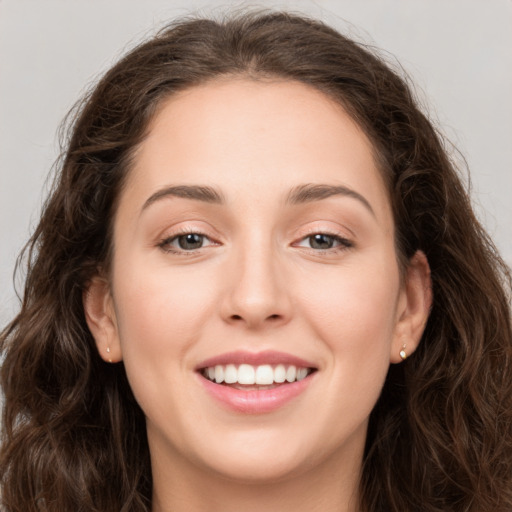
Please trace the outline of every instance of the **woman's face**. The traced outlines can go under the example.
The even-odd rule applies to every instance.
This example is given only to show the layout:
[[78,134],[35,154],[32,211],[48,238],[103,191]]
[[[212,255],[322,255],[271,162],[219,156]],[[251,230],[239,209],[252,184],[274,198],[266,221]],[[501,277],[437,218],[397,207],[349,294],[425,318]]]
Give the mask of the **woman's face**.
[[[393,219],[384,183],[375,165],[370,141],[338,105],[316,90],[294,82],[258,82],[233,78],[193,88],[169,98],[156,116],[137,154],[121,196],[114,222],[114,248],[110,288],[94,307],[89,304],[101,295],[99,282],[94,285],[85,309],[100,352],[105,359],[122,360],[137,401],[145,413],[153,466],[193,467],[240,480],[281,479],[334,461],[358,469],[363,451],[368,418],[382,388],[390,362],[398,362],[403,343],[410,353],[416,345],[424,318],[413,320],[422,273],[414,270],[401,282],[395,249]],[[98,320],[101,307],[106,317]]]

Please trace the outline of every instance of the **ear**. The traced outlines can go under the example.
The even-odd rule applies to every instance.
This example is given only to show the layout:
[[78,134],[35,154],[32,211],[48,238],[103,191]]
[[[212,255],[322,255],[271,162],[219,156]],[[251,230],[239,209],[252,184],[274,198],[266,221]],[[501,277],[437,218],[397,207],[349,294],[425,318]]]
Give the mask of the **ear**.
[[105,361],[111,363],[120,361],[122,357],[118,333],[117,324],[109,282],[100,276],[96,276],[90,282],[83,294],[83,304],[85,316],[88,326],[95,340],[100,357]]
[[398,318],[395,330],[395,334],[392,345],[390,359],[391,363],[399,363],[414,352],[419,344],[428,319],[432,302],[432,287],[430,269],[426,256],[422,251],[417,251],[410,260],[406,270],[397,312]]

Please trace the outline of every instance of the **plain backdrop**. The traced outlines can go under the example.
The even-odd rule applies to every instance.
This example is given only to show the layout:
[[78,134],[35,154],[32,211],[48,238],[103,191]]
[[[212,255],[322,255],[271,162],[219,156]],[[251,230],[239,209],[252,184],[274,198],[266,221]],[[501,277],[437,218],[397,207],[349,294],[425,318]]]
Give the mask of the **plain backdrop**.
[[[58,153],[57,132],[60,121],[78,98],[124,51],[152,33],[167,20],[186,14],[222,13],[234,7],[280,7],[314,15],[357,39],[386,50],[390,61],[398,60],[413,79],[421,102],[443,132],[465,157],[471,171],[472,193],[477,213],[493,237],[507,262],[512,264],[512,0],[327,0],[236,2],[209,2],[190,0],[0,0],[0,327],[10,319],[18,307],[12,277],[16,257],[35,225],[46,190],[46,177]],[[16,284],[21,289],[21,275]]]

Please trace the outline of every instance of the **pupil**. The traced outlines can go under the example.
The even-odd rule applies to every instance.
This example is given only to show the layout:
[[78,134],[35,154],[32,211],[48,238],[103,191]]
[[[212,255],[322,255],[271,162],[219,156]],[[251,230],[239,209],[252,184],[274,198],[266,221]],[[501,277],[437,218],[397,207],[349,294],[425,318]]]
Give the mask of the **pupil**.
[[199,249],[202,245],[203,239],[202,235],[192,233],[190,234],[183,235],[178,238],[178,242],[181,249],[188,250]]
[[312,248],[317,249],[328,249],[333,247],[333,237],[323,234],[317,234],[310,237],[310,243]]

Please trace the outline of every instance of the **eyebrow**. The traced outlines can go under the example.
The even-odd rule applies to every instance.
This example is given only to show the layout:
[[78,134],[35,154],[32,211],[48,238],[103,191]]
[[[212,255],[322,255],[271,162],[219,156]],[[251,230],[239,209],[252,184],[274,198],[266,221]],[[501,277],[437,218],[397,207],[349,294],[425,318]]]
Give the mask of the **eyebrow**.
[[316,184],[306,184],[295,187],[291,190],[287,198],[287,203],[295,205],[322,200],[334,196],[343,196],[352,198],[357,200],[364,205],[367,210],[375,217],[375,213],[371,205],[367,199],[359,193],[352,189],[342,185]]
[[[286,200],[287,204],[297,205],[322,200],[334,196],[339,195],[355,199],[362,203],[371,214],[375,217],[375,213],[369,201],[363,196],[354,190],[342,185],[316,184],[304,184],[293,188],[289,193]],[[175,197],[196,200],[208,203],[217,204],[224,204],[225,200],[221,193],[212,187],[203,185],[179,185],[166,187],[155,192],[145,201],[141,211],[145,210],[152,204],[161,199],[168,197]]]
[[181,185],[177,186],[171,186],[158,190],[147,199],[142,207],[142,212],[152,204],[161,199],[168,197],[175,197],[195,200],[215,204],[221,204],[225,202],[221,194],[213,188],[208,186],[192,185]]

